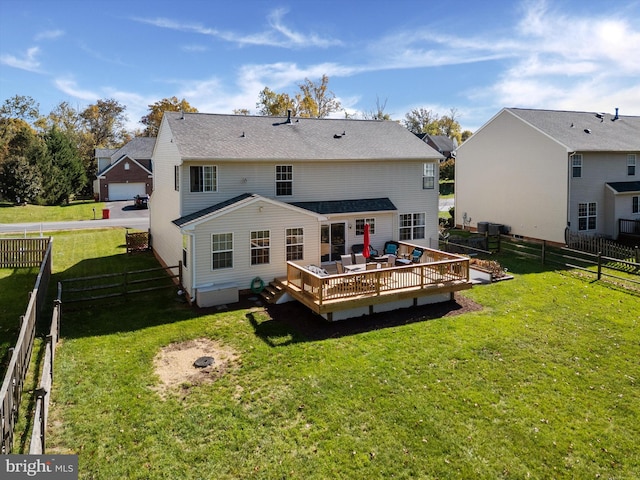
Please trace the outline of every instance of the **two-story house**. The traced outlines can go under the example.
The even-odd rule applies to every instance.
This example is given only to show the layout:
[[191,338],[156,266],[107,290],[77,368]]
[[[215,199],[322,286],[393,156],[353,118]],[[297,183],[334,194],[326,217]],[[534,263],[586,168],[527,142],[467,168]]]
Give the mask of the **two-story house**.
[[504,108],[456,150],[456,188],[455,209],[456,223],[474,228],[480,222],[501,224],[513,234],[565,244],[565,230],[617,238],[620,219],[639,219],[640,167],[637,163],[640,150],[640,117],[606,113]]
[[97,170],[97,174],[93,184],[94,196],[97,201],[112,201],[133,199],[137,195],[150,195],[153,187],[153,178],[151,164],[151,157],[155,143],[155,137],[136,137],[118,149],[95,149],[94,154]]
[[198,299],[198,293],[222,285],[236,290],[248,290],[257,277],[266,281],[286,275],[288,262],[321,266],[339,259],[355,244],[362,244],[365,224],[369,225],[371,246],[381,251],[387,240],[400,240],[427,247],[438,245],[438,163],[442,156],[396,122],[341,119],[290,118],[166,112],[161,123],[153,155],[154,189],[150,202],[150,227],[154,252],[167,266],[183,262],[183,282],[187,295],[201,305],[211,302]]

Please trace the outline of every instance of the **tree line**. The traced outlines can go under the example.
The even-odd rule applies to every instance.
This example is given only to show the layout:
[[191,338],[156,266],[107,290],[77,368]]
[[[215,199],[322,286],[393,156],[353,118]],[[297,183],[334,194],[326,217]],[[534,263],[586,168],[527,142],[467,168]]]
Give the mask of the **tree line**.
[[[148,106],[148,112],[139,121],[145,127],[132,132],[127,130],[126,106],[113,99],[100,99],[83,109],[77,109],[67,102],[61,102],[48,114],[41,114],[38,103],[32,97],[17,95],[5,100],[0,109],[0,198],[11,202],[56,205],[67,203],[74,198],[90,198],[97,167],[93,154],[96,148],[118,149],[136,136],[156,137],[164,111],[199,112],[187,100],[174,97],[162,99]],[[289,110],[296,117],[323,118],[342,111],[347,118],[355,116],[347,113],[328,86],[329,78],[324,74],[318,82],[307,79],[298,85],[297,93],[276,92],[266,86],[259,94],[256,109],[256,115],[275,116],[286,116]],[[457,111],[453,108],[444,116],[420,107],[407,113],[401,123],[413,133],[426,133],[454,138],[461,144],[472,132],[461,132]],[[360,115],[363,119],[391,121],[391,116],[385,112],[386,102],[381,103],[378,98],[375,108]],[[233,110],[235,114],[250,115],[250,109]]]

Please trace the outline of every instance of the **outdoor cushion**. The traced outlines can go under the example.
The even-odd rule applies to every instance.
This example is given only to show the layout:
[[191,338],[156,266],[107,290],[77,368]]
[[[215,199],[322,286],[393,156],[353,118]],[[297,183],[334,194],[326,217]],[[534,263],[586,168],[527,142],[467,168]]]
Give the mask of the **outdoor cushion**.
[[397,246],[394,244],[387,244],[384,252],[386,254],[391,254],[395,255],[397,252]]

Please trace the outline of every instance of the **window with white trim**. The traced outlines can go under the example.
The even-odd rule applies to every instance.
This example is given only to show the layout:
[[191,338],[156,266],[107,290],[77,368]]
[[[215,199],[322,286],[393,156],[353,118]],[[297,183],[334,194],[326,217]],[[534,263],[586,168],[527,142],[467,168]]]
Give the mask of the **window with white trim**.
[[369,225],[369,232],[371,235],[375,234],[375,218],[362,218],[355,220],[356,232],[355,231],[356,236],[364,235],[364,225],[368,223]]
[[190,192],[217,192],[217,167],[209,165],[207,166],[190,166]]
[[288,261],[303,260],[304,256],[304,233],[303,228],[286,228],[286,260]]
[[636,214],[640,213],[640,196],[636,196],[632,197],[632,213]]
[[176,165],[174,167],[174,189],[175,191],[179,191],[180,173],[180,166]]
[[293,180],[292,165],[276,165],[276,196],[289,196],[293,195]]
[[270,234],[269,230],[261,230],[259,231],[252,231],[250,234],[251,237],[250,242],[250,251],[251,265],[269,264],[270,258]]
[[399,214],[399,240],[407,240],[424,239],[426,230],[426,213],[408,213],[408,214]]
[[583,167],[582,158],[582,154],[575,154],[571,156],[572,160],[572,177],[575,178],[580,178],[582,175],[582,165]]
[[435,189],[435,163],[423,163],[423,184],[422,189]]
[[125,162],[124,165],[124,170],[128,170],[126,171],[130,170],[130,164],[127,162]]
[[233,233],[223,233],[221,234],[212,234],[212,269],[214,270],[228,268],[233,268]]
[[630,176],[635,176],[636,172],[636,155],[634,154],[628,154],[627,157],[627,175]]
[[596,202],[587,202],[583,203],[578,203],[578,229],[581,231],[594,230],[596,229],[596,225],[597,207]]

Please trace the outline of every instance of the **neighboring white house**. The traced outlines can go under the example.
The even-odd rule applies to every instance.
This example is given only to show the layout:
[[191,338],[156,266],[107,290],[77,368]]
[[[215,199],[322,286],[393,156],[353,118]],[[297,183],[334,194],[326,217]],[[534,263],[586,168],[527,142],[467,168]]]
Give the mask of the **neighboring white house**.
[[640,117],[605,113],[504,108],[456,150],[456,185],[455,208],[456,224],[475,228],[481,222],[501,224],[509,228],[511,234],[560,243],[565,243],[565,230],[618,238],[618,219],[639,219],[638,200],[640,193],[640,166],[637,162],[640,151]]
[[[232,300],[240,290],[248,290],[257,276],[266,283],[287,273],[287,260],[302,265],[316,265],[337,260],[355,244],[363,244],[364,224],[369,223],[372,246],[381,250],[387,240],[404,240],[417,245],[438,247],[438,165],[441,155],[396,122],[341,119],[290,118],[166,112],[161,123],[153,155],[154,189],[150,201],[151,242],[155,253],[167,265],[184,264],[183,285],[188,295],[200,305]],[[217,295],[215,301],[204,299],[204,292],[223,290],[229,294]]]
[[95,149],[94,156],[97,166],[97,174],[93,184],[94,197],[99,201],[132,200],[136,195],[150,195],[153,185],[151,167],[151,156],[155,142],[155,137],[136,137],[118,149]]

